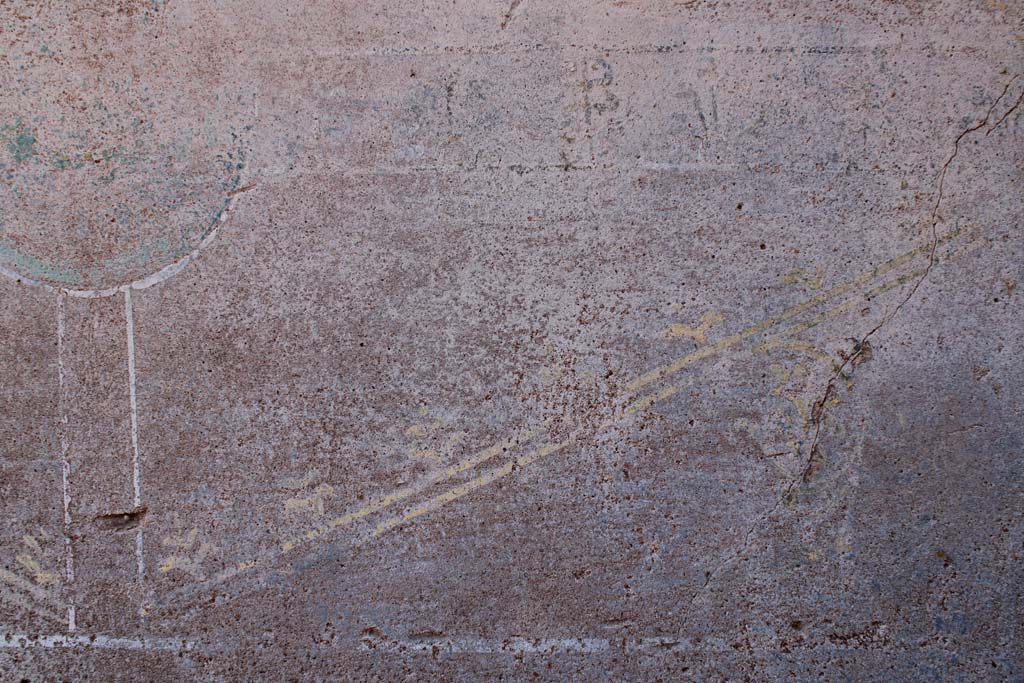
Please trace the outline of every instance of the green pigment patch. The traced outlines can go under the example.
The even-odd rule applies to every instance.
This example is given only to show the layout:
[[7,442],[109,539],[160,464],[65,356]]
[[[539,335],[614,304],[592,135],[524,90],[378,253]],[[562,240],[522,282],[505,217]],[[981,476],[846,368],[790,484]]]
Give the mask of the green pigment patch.
[[82,283],[82,276],[73,267],[62,267],[46,263],[36,258],[22,254],[7,244],[0,242],[0,260],[6,261],[18,271],[33,279],[46,280],[59,283],[66,286],[76,286]]
[[7,148],[16,163],[20,163],[36,155],[36,145],[37,141],[36,137],[29,132],[25,130],[20,120],[13,124],[7,124],[0,128],[0,138],[7,141]]

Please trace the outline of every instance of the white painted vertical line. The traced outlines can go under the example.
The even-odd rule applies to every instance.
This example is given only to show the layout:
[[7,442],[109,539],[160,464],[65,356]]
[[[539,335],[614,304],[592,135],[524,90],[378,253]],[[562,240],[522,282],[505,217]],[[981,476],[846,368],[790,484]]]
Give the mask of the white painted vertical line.
[[[131,429],[132,453],[133,503],[137,510],[141,505],[142,499],[141,492],[141,474],[140,470],[138,417],[136,387],[135,354],[133,309],[130,288],[125,288],[125,309],[128,364]],[[137,569],[139,580],[143,578],[145,569],[143,549],[143,531],[141,525],[136,532],[136,549]]]
[[68,586],[69,603],[68,608],[68,631],[75,632],[76,622],[73,586],[75,579],[74,557],[71,536],[71,502],[69,425],[66,402],[66,389],[64,359],[65,329],[65,296],[58,291],[57,298],[57,332],[58,376],[59,382],[58,393],[59,428],[62,474],[63,516],[63,525],[65,552],[65,576]]

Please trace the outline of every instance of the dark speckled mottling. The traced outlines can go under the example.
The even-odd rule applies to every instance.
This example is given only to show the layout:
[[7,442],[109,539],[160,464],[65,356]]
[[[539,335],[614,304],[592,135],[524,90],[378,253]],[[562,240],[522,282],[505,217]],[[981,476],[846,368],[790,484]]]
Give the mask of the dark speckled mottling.
[[0,681],[246,681],[739,681],[1024,682],[1024,333],[1021,322],[1024,15],[1016,2],[812,2],[463,0],[415,3],[126,0],[0,2],[0,506]]

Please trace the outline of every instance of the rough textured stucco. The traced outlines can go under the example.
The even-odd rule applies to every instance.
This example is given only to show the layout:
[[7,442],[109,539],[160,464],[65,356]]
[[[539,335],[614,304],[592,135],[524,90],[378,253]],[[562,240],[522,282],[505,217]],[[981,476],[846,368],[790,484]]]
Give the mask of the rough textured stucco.
[[5,681],[1024,681],[1022,379],[1024,14],[1018,2],[547,2],[60,1],[0,2],[0,342],[0,677]]

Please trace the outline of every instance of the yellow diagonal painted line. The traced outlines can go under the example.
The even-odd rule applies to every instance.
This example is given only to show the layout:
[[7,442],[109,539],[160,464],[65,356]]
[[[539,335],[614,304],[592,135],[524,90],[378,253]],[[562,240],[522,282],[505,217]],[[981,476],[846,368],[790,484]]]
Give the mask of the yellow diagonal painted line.
[[[255,569],[265,567],[282,556],[321,538],[330,532],[366,518],[518,447],[530,442],[546,431],[542,426],[524,430],[473,455],[425,477],[414,484],[402,488],[281,542],[277,548],[249,558],[203,582],[182,587],[170,594],[161,606],[149,605],[150,609],[171,609],[175,601],[197,594]],[[925,254],[931,254],[933,245],[929,243],[893,258],[855,278],[715,342],[706,345],[646,373],[627,385],[627,391],[634,394],[644,387],[673,376],[694,363],[713,357],[810,310],[881,278]],[[572,437],[558,443],[545,445],[432,497],[402,513],[388,518],[375,526],[367,539],[376,538],[402,524],[414,520],[568,446],[573,441]],[[790,336],[818,324],[826,318],[841,314],[863,299],[884,293],[921,275],[925,269],[918,269],[863,293],[807,322],[794,326],[775,336]],[[646,409],[679,392],[680,386],[671,384],[655,394],[640,398],[631,403],[616,416],[600,425],[599,430]],[[935,248],[953,240],[961,234],[956,230],[939,239]]]

